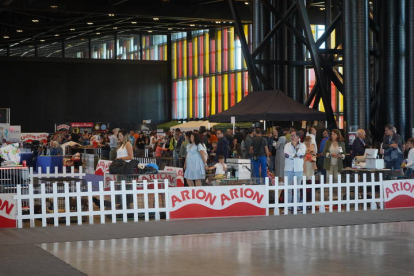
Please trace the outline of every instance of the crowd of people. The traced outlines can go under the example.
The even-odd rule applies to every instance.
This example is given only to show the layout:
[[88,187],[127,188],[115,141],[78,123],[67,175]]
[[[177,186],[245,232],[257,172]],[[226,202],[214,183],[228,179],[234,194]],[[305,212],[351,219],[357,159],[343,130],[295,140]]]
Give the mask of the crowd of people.
[[250,159],[252,166],[252,177],[267,177],[268,173],[282,180],[286,176],[290,179],[294,176],[304,175],[309,178],[316,174],[332,175],[335,182],[344,167],[344,159],[352,160],[356,156],[363,156],[366,148],[377,147],[384,159],[386,168],[400,172],[404,167],[406,176],[411,176],[414,168],[414,139],[410,137],[405,144],[392,125],[387,125],[382,143],[375,145],[368,131],[362,129],[358,130],[352,145],[346,144],[341,131],[337,130],[320,129],[313,127],[298,130],[293,127],[273,127],[271,131],[266,131],[260,128],[251,128],[243,132],[238,128],[225,130],[212,128],[208,130],[202,127],[198,130],[183,132],[178,128],[173,131],[168,131],[160,138],[155,131],[148,134],[141,132],[130,131],[115,129],[101,133],[97,132],[76,134],[65,131],[50,135],[48,144],[35,143],[32,151],[38,155],[48,154],[53,155],[62,155],[61,145],[71,142],[84,146],[92,146],[101,147],[101,155],[103,159],[113,160],[117,159],[117,151],[122,147],[126,147],[126,154],[131,158],[144,156],[144,150],[148,150],[148,156],[161,157],[171,157],[182,160],[179,164],[185,168],[187,178],[191,184],[201,185],[199,180],[205,179],[206,170],[220,162],[218,157],[223,157],[225,163],[227,158],[237,158]]

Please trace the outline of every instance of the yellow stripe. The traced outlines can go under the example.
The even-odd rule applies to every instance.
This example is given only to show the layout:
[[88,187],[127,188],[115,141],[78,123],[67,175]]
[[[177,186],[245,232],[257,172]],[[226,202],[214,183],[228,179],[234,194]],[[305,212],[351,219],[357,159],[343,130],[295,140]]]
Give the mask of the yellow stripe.
[[167,45],[163,45],[164,55],[163,53],[164,59],[162,59],[166,61],[168,57],[167,58],[168,53],[167,49]]
[[237,75],[237,102],[239,102],[242,98],[242,76],[241,72],[238,72]]
[[189,114],[188,112],[188,117],[190,118],[194,117],[192,115],[192,102],[193,104],[192,97],[192,80],[190,79],[187,81],[188,85],[187,83],[188,91],[188,108]]
[[[248,37],[249,39],[249,25],[244,25],[244,32],[247,44],[249,44]],[[247,65],[244,58],[243,54],[242,53],[243,67],[243,68],[247,68]]]
[[172,68],[173,72],[173,79],[176,79],[177,77],[177,44],[175,41],[172,45],[172,56],[173,70]]
[[227,110],[229,106],[229,91],[228,86],[229,88],[228,78],[228,74],[224,74],[223,77],[223,85],[224,103],[224,110]]
[[216,93],[215,84],[216,76],[212,76],[211,79],[211,111],[211,115],[214,115],[216,112],[216,107],[215,103],[216,99]]
[[338,94],[339,94],[339,108],[339,112],[344,112],[344,106],[343,95],[340,93],[339,92],[339,91],[334,92]]
[[221,72],[221,54],[222,56],[221,48],[222,50],[221,43],[222,45],[221,38],[221,31],[217,31],[217,49],[216,53],[217,59],[217,65],[216,72]]
[[320,99],[319,104],[319,111],[324,112],[325,112],[325,109],[322,99]]

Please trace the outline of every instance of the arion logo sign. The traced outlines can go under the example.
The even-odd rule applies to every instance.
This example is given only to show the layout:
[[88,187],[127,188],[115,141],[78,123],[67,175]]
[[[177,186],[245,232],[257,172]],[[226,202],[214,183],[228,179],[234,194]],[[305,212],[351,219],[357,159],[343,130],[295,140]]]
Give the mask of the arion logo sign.
[[245,186],[233,187],[218,186],[212,187],[195,187],[175,188],[169,189],[169,197],[170,219],[192,218],[213,217],[245,216],[266,215],[266,207],[265,186]]
[[388,208],[397,208],[410,207],[414,207],[414,181],[406,179],[404,180],[384,181],[384,185],[385,207]]
[[16,215],[17,211],[16,206],[16,202],[13,198],[14,194],[0,194],[0,228],[15,228],[16,226]]

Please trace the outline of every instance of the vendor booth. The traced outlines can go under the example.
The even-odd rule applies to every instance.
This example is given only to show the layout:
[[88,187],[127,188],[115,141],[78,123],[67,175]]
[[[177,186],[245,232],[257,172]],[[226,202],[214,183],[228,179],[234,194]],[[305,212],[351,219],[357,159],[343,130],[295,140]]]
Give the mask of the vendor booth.
[[225,111],[209,117],[209,122],[231,122],[231,118],[235,117],[236,122],[247,122],[264,120],[273,121],[324,121],[326,117],[325,113],[312,109],[288,97],[285,93],[280,90],[267,90],[265,91],[258,91],[250,93],[237,104]]

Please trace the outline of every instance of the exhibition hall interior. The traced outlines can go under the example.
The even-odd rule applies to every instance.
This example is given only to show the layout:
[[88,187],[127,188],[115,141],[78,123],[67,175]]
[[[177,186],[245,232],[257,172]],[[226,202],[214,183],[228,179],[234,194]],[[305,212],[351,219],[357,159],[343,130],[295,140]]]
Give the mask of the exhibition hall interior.
[[414,138],[414,1],[404,0],[0,0],[0,271],[0,275],[322,275],[413,275]]

